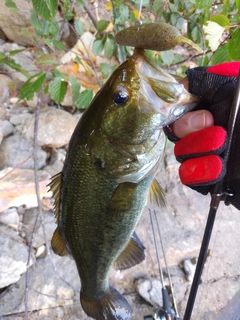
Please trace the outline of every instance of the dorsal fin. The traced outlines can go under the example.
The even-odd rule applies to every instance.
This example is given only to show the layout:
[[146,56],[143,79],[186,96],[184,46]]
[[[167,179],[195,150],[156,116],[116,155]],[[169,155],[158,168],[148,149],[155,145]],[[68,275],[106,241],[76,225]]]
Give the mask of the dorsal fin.
[[62,179],[62,172],[60,172],[52,177],[51,176],[51,181],[47,186],[51,187],[50,188],[49,191],[52,191],[53,195],[54,200],[55,198],[54,204],[54,208],[55,216],[57,223],[58,224],[59,224],[60,210],[60,195]]
[[145,258],[144,250],[145,248],[138,237],[135,231],[129,240],[126,244],[123,250],[117,258],[114,263],[113,267],[117,270],[122,270],[127,269],[138,264],[142,262]]
[[148,198],[152,204],[156,205],[160,207],[161,206],[166,206],[166,201],[163,189],[162,188],[156,179],[154,179],[149,190]]

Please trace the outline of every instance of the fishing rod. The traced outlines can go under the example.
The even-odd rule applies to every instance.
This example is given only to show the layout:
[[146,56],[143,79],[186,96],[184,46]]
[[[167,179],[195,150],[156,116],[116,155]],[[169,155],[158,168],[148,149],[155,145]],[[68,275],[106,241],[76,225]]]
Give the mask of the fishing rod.
[[[162,287],[162,295],[163,305],[155,312],[154,316],[150,315],[145,316],[143,320],[181,320],[178,313],[176,301],[174,295],[173,287],[169,270],[166,256],[163,244],[161,232],[159,224],[158,217],[154,209],[154,217],[150,208],[149,212],[154,242],[160,275],[160,279]],[[163,273],[163,268],[161,264],[160,252],[157,241],[157,232],[160,241],[162,253],[167,273],[170,289],[172,296],[173,304],[172,308],[169,296],[168,291],[165,285]],[[154,218],[156,223],[157,229],[156,233],[156,228],[154,223]]]
[[[207,222],[206,225],[202,242],[199,255],[195,273],[188,300],[183,320],[190,320],[194,305],[200,281],[204,265],[207,255],[209,245],[218,207],[220,202],[225,200],[226,196],[233,196],[232,192],[229,192],[228,188],[224,189],[225,177],[215,184],[215,185],[211,199]],[[225,162],[227,167],[232,149],[233,149],[235,135],[235,129],[237,121],[239,115],[240,103],[240,70],[239,72],[236,87],[231,110],[228,125],[228,135],[229,139],[227,148],[224,153],[223,161]]]

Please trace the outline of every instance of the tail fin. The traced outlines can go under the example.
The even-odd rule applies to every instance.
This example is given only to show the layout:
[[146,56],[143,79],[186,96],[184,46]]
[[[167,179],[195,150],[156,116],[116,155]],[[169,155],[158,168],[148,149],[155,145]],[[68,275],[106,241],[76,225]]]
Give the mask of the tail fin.
[[89,299],[84,297],[84,293],[81,292],[80,297],[81,304],[83,309],[87,315],[97,320],[130,320],[132,311],[131,308],[125,298],[114,288],[110,287],[110,290],[103,296],[98,299]]

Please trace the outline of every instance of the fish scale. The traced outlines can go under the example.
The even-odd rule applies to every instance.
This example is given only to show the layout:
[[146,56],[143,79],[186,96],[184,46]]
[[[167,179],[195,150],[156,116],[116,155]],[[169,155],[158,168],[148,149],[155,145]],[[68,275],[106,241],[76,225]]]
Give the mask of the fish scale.
[[[198,101],[196,97],[188,93],[175,79],[153,63],[147,56],[143,50],[137,49],[129,59],[116,69],[82,116],[71,138],[63,170],[60,174],[53,177],[50,184],[55,200],[55,212],[58,226],[54,233],[51,244],[54,252],[60,255],[70,254],[74,258],[81,281],[80,299],[83,310],[91,317],[98,320],[129,320],[131,316],[131,309],[125,298],[109,284],[108,275],[111,265],[121,270],[134,266],[144,260],[144,248],[134,231],[148,198],[158,205],[165,202],[162,189],[154,177],[164,149],[165,139],[163,133],[163,126],[169,124],[194,107]],[[173,96],[176,91],[174,103],[169,103]]]

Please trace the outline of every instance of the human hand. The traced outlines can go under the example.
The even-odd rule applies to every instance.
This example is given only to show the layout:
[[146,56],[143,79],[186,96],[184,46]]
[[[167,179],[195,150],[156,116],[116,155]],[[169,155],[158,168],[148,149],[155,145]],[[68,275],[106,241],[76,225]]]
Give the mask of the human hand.
[[[173,134],[181,139],[175,144],[175,157],[181,162],[179,173],[182,183],[204,194],[212,191],[212,186],[226,174],[226,165],[221,156],[227,144],[227,137],[226,132],[229,114],[231,108],[233,95],[236,86],[237,76],[240,69],[240,62],[231,62],[208,68],[200,67],[188,70],[188,77],[184,81],[184,85],[190,92],[200,96],[202,98],[202,102],[196,111],[189,112],[181,118],[173,123],[171,127]],[[234,195],[233,197],[227,197],[226,204],[232,204],[240,210],[240,163],[239,159],[240,155],[238,148],[240,141],[240,132],[239,132],[233,153],[231,164],[225,179]]]

